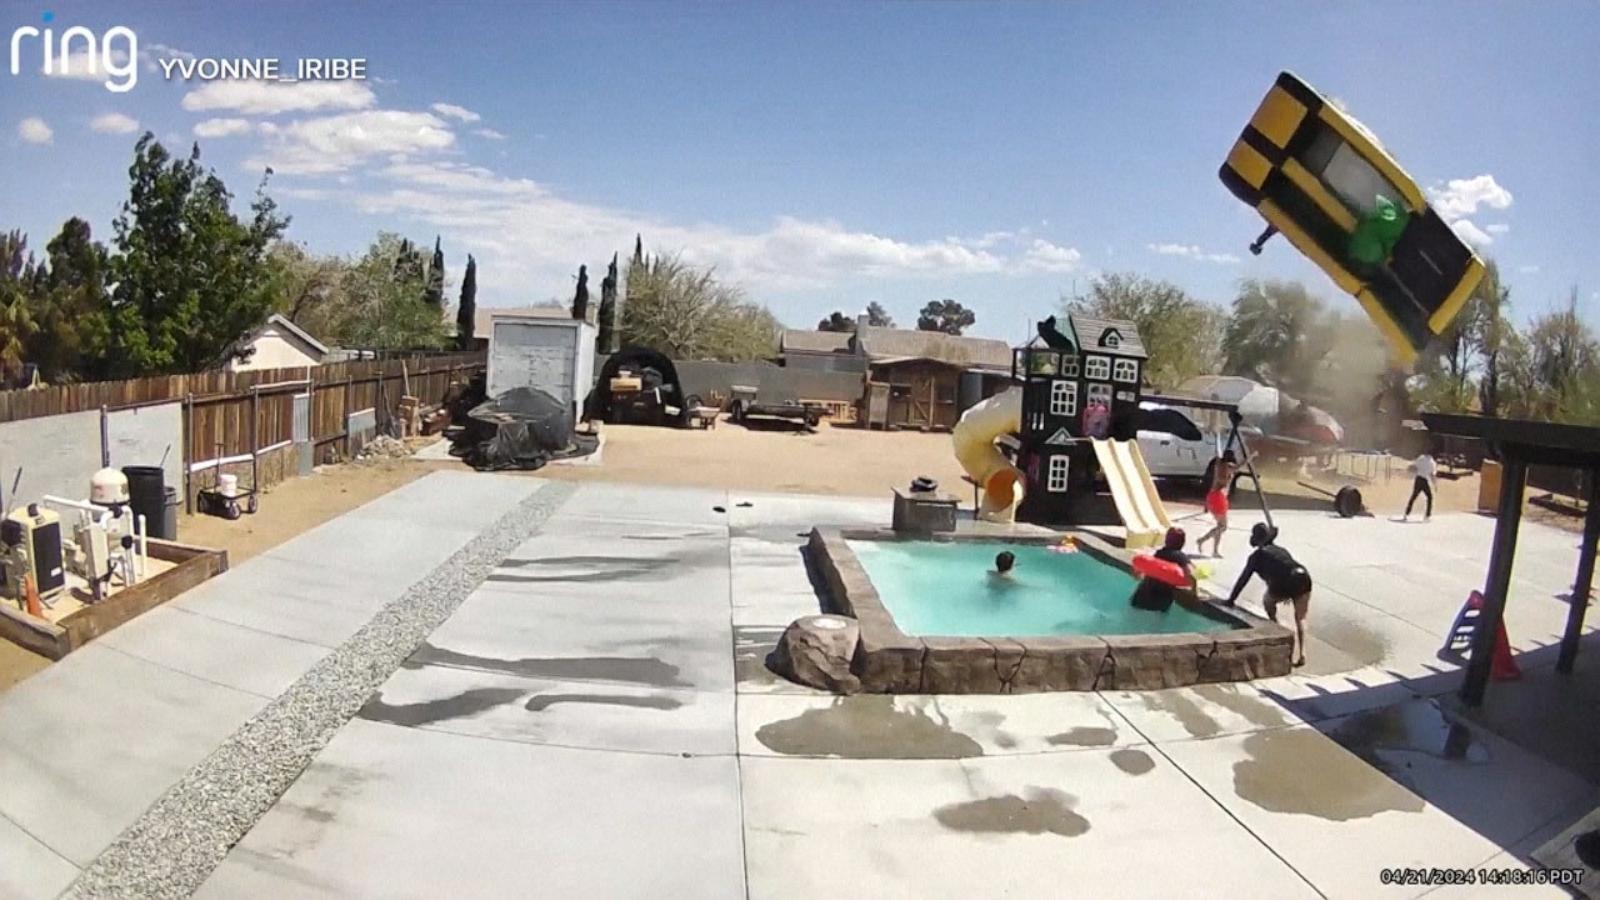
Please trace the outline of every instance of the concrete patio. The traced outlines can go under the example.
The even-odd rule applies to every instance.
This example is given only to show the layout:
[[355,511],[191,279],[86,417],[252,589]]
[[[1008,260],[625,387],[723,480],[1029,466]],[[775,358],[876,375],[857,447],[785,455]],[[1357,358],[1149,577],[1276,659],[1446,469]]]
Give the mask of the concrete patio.
[[[882,525],[891,511],[881,502],[587,483],[558,498],[534,478],[439,472],[226,573],[0,697],[0,898],[103,893],[120,866],[165,893],[207,896],[647,896],[801,898],[866,892],[887,897],[1199,895],[1242,897],[1421,895],[1431,887],[1381,885],[1380,869],[1513,866],[1600,803],[1600,767],[1592,732],[1573,735],[1570,715],[1600,692],[1600,642],[1590,633],[1574,679],[1549,675],[1576,558],[1576,536],[1524,523],[1507,622],[1527,678],[1491,688],[1485,709],[1465,714],[1454,704],[1455,668],[1435,656],[1458,605],[1482,580],[1492,520],[1445,514],[1426,525],[1294,511],[1277,516],[1284,540],[1316,575],[1307,669],[1286,678],[1155,692],[833,698],[776,679],[761,663],[787,622],[818,607],[801,549],[809,527]],[[517,507],[542,496],[560,502],[536,529],[519,535],[395,669],[372,673],[377,687],[285,779],[216,851],[176,864],[131,851],[219,746],[260,719],[410,589]],[[1250,515],[1239,514],[1212,581],[1224,593],[1242,564]],[[189,839],[183,818],[161,822],[167,842]],[[1563,895],[1552,887],[1504,887],[1516,896]],[[1259,611],[1259,583],[1242,602]]]

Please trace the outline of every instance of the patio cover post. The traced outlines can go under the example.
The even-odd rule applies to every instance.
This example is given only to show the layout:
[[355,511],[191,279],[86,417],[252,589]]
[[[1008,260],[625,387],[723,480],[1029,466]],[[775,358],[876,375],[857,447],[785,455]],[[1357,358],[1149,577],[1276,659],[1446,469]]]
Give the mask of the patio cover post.
[[1472,641],[1471,654],[1460,695],[1464,703],[1473,707],[1481,706],[1490,674],[1495,645],[1500,629],[1510,584],[1514,554],[1520,521],[1527,462],[1514,447],[1506,446],[1504,450],[1505,459],[1499,498],[1497,519],[1484,595],[1484,600]]
[[1591,469],[1586,472],[1588,484],[1586,494],[1587,511],[1576,579],[1569,601],[1569,613],[1555,670],[1563,674],[1570,674],[1573,669],[1591,591],[1596,559],[1597,545],[1600,541],[1600,492],[1600,470]]

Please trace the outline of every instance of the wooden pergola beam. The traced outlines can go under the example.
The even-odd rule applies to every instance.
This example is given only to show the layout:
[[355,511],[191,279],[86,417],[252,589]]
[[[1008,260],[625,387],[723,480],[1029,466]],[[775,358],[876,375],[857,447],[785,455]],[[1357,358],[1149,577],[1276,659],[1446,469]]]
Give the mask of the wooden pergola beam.
[[1476,707],[1482,704],[1490,674],[1496,640],[1501,628],[1511,578],[1514,555],[1521,516],[1527,461],[1516,452],[1517,448],[1507,447],[1501,481],[1496,524],[1486,584],[1483,594],[1484,600],[1473,636],[1470,658],[1460,696],[1468,706]]
[[1569,610],[1566,626],[1561,643],[1556,670],[1563,674],[1570,674],[1574,666],[1592,586],[1596,560],[1597,546],[1600,542],[1600,472],[1590,469],[1587,480],[1585,525],[1576,578],[1569,600]]

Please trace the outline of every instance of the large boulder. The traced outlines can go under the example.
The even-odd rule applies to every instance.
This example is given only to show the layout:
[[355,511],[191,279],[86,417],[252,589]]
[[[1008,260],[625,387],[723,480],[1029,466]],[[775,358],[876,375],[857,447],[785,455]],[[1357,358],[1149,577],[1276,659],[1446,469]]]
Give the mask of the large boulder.
[[784,677],[804,685],[843,694],[853,694],[861,689],[861,681],[849,670],[859,638],[859,627],[855,619],[834,615],[812,615],[797,619],[787,627],[768,661],[771,668]]

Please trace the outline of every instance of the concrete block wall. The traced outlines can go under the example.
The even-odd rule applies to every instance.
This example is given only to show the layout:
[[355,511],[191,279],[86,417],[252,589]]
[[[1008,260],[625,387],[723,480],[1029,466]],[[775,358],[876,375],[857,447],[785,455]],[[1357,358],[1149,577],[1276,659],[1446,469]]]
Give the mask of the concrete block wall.
[[[46,493],[80,500],[88,495],[90,475],[101,467],[100,414],[97,410],[0,423],[0,478],[6,491],[5,504],[7,508],[34,501]],[[114,467],[161,464],[165,468],[167,485],[182,487],[182,403],[173,403],[109,413],[108,432],[111,463]],[[17,497],[10,496],[11,487],[19,466],[23,472]],[[163,464],[162,454],[171,448]]]

